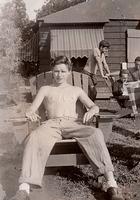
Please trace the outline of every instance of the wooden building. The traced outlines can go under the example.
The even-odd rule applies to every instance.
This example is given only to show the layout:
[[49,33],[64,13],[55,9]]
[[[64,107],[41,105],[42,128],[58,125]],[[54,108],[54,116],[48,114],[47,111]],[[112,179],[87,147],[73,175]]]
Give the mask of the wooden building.
[[140,56],[140,0],[91,0],[77,5],[47,16],[38,19],[37,23],[38,27],[38,31],[30,41],[22,48],[21,55],[21,60],[25,61],[34,62],[39,62],[40,72],[49,70],[50,61],[54,56],[63,54],[67,56],[71,59],[73,59],[76,68],[85,64],[94,47],[97,47],[100,40],[105,39],[109,41],[111,45],[109,56],[107,59],[110,67],[111,71],[119,70],[121,62],[127,62],[132,64],[136,56]]

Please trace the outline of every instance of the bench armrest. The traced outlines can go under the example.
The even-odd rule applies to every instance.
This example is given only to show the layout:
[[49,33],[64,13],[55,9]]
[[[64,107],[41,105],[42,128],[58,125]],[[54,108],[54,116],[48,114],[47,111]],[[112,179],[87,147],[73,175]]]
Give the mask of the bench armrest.
[[118,114],[106,114],[98,113],[100,114],[96,114],[94,117],[95,121],[95,124],[96,128],[99,128],[100,119],[106,119],[104,120],[109,119],[116,119],[120,117],[120,115]]
[[[104,119],[115,118],[119,118],[119,115],[111,114],[97,114],[93,116],[93,122],[95,123],[95,127],[98,128],[99,127],[100,119]],[[29,124],[29,119],[28,121],[27,117],[19,117],[15,118],[10,118],[4,121],[9,122],[28,122]],[[39,126],[41,123],[44,123],[42,122],[41,122],[39,119],[37,122]]]

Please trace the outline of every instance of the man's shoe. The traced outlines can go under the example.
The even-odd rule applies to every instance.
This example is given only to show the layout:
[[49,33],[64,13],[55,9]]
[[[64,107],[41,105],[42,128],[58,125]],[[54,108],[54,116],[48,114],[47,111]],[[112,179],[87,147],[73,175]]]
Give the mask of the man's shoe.
[[29,197],[28,193],[24,190],[20,190],[18,191],[17,191],[15,196],[14,196],[9,200],[30,200]]
[[109,198],[109,200],[124,200],[124,199],[120,193],[118,192],[118,188],[113,187],[109,187],[107,191],[107,194]]

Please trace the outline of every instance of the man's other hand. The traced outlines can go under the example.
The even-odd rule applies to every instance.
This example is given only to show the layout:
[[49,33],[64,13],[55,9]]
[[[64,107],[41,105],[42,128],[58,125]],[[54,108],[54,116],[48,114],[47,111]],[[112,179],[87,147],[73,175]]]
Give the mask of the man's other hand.
[[33,122],[37,121],[42,118],[37,114],[35,112],[29,111],[30,112],[26,112],[26,115],[27,119],[31,120]]

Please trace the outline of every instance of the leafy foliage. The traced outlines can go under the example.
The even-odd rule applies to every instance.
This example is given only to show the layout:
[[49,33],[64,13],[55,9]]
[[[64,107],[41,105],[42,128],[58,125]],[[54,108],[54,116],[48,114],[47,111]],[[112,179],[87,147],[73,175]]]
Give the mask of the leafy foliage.
[[85,2],[87,0],[58,0],[60,1],[56,0],[51,0],[48,2],[47,0],[46,2],[42,7],[39,11],[38,9],[37,18],[38,18],[51,14],[56,12],[67,8],[71,6],[73,6],[79,3]]
[[22,40],[22,42],[25,42],[29,40],[33,34],[33,32],[32,27],[33,27],[35,23],[34,21],[30,21],[28,16],[26,12],[26,8],[25,4],[23,0],[12,0],[12,4],[14,5],[15,10],[15,14],[14,19],[16,27],[20,29]]
[[33,26],[35,22],[29,20],[29,19],[26,13],[26,8],[25,4],[23,0],[10,0],[2,6],[0,9],[1,9],[0,20],[0,69],[8,69],[12,70],[16,69],[19,64],[19,51],[24,42],[28,41],[31,37],[33,33],[32,26]]
[[15,11],[14,5],[8,2],[1,8],[0,23],[0,66],[1,70],[6,69],[13,70],[17,67],[18,63],[18,52],[21,42],[21,36],[20,29],[16,27],[14,19]]
[[21,33],[22,42],[24,42],[28,41],[31,37],[33,33],[32,28],[32,27],[35,23],[34,21],[30,21],[28,16],[26,12],[26,6],[24,1],[22,0],[12,0],[10,4],[14,7],[14,19],[13,19],[15,23],[16,28],[19,28]]

